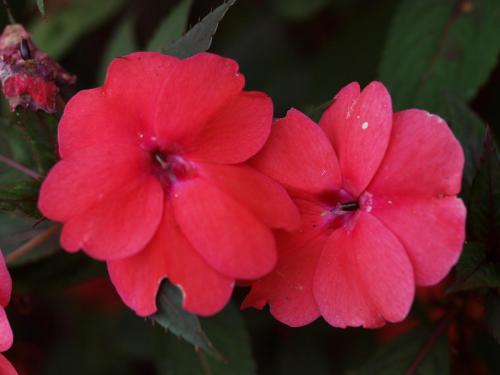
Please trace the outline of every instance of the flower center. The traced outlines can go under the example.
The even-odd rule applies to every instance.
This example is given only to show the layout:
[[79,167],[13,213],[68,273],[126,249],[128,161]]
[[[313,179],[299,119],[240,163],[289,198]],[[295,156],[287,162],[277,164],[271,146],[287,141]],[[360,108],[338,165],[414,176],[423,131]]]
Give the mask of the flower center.
[[188,178],[194,174],[194,169],[192,165],[181,156],[176,154],[163,152],[158,150],[152,151],[153,173],[158,179],[165,189],[170,190],[172,185],[180,180]]

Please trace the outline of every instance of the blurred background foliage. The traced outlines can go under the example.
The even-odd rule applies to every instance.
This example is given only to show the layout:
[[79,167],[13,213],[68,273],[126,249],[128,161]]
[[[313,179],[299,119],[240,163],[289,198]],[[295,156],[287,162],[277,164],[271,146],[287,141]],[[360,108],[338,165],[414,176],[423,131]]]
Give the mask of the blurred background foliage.
[[[237,60],[247,80],[247,88],[268,92],[274,100],[276,116],[283,116],[290,107],[297,107],[316,119],[338,90],[353,80],[364,85],[375,79],[383,80],[391,92],[396,110],[420,106],[446,119],[465,149],[466,163],[462,196],[468,205],[467,245],[456,269],[440,286],[419,290],[411,315],[403,322],[377,330],[335,329],[320,320],[304,328],[293,329],[276,322],[266,312],[238,311],[245,289],[236,290],[233,303],[218,316],[200,321],[205,333],[220,354],[221,360],[193,347],[149,320],[140,319],[124,307],[105,278],[105,267],[81,255],[69,255],[58,250],[57,238],[53,236],[30,254],[9,265],[15,284],[14,296],[8,312],[15,334],[15,345],[7,354],[22,375],[53,374],[131,375],[204,374],[401,374],[500,374],[500,296],[500,169],[497,142],[500,137],[500,0],[239,0],[227,13],[218,28],[210,50]],[[221,0],[10,0],[10,6],[15,19],[33,33],[34,42],[79,78],[76,86],[61,93],[66,100],[78,90],[102,84],[109,61],[134,50],[163,50],[180,56],[191,53],[185,44],[174,42],[219,4]],[[22,111],[12,114],[2,98],[0,124],[0,153],[44,175],[56,159],[55,146],[57,116]],[[35,204],[39,183],[0,163],[0,245],[6,254],[28,241],[49,231],[51,223],[41,222]],[[208,47],[210,31],[206,23],[196,30]],[[4,10],[0,14],[2,25],[9,23]],[[214,27],[224,12],[215,13]]]

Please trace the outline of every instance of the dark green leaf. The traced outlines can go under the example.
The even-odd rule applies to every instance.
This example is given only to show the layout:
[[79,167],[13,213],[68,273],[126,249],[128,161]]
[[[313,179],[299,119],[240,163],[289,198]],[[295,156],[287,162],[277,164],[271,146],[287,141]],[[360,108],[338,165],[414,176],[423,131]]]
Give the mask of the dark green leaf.
[[244,325],[244,323],[237,308],[230,303],[222,312],[210,318],[202,318],[201,320],[203,327],[212,340],[215,346],[220,350],[223,360],[218,360],[214,358],[207,356],[202,352],[195,353],[191,346],[171,336],[170,344],[167,349],[169,356],[162,361],[160,373],[164,374],[179,375],[197,375],[202,374],[225,375],[252,375],[256,374],[255,362],[253,360],[250,345],[250,339]]
[[183,36],[175,41],[170,47],[161,50],[166,54],[180,58],[186,58],[209,49],[214,35],[219,24],[230,7],[234,4],[236,0],[229,0],[221,5],[206,16]]
[[0,184],[0,211],[13,211],[18,210],[30,216],[37,218],[41,217],[37,207],[38,191],[40,186],[39,182],[32,179],[25,180],[22,180],[13,184]]
[[38,9],[42,16],[45,16],[45,7],[44,0],[36,0],[36,2]]
[[397,109],[413,107],[420,107],[439,112],[446,94],[450,93],[466,101],[474,97],[479,87],[485,82],[496,63],[500,47],[500,2],[496,0],[486,0],[470,2],[442,0],[403,0],[395,15],[389,32],[389,36],[379,70],[380,79],[386,83],[390,89]]
[[479,241],[485,243],[487,248],[498,253],[500,244],[500,163],[494,141],[490,131],[488,130],[486,135],[479,168],[472,184],[468,206],[468,221],[471,237],[474,241]]
[[157,296],[157,300],[158,312],[150,318],[177,336],[182,338],[196,347],[196,349],[200,348],[208,353],[218,357],[219,355],[217,351],[202,329],[198,318],[196,315],[186,312],[182,307],[182,292],[175,286],[166,280],[163,281]]
[[497,294],[492,294],[488,296],[486,303],[486,320],[488,324],[489,330],[494,339],[500,344],[500,296]]
[[137,46],[134,35],[134,20],[132,16],[127,16],[119,24],[114,31],[103,57],[98,78],[98,83],[103,84],[108,66],[113,59],[130,53],[138,49]]
[[52,57],[57,59],[64,55],[77,39],[86,33],[90,32],[118,12],[124,3],[124,0],[77,0],[71,2],[59,12],[50,15],[47,19],[39,20],[30,27],[35,42],[39,48],[45,51]]
[[441,112],[443,116],[447,120],[455,135],[459,140],[463,148],[465,156],[465,162],[463,179],[464,183],[462,189],[462,196],[468,197],[468,193],[479,163],[486,128],[484,123],[475,112],[472,111],[465,102],[452,95],[446,95],[446,105]]
[[489,288],[500,287],[500,266],[487,259],[487,250],[484,244],[480,243],[466,243],[459,261],[456,267],[455,282],[448,288],[447,292],[452,292],[468,290],[479,288]]
[[[354,373],[360,375],[382,374],[387,375],[399,375],[409,368],[415,360],[419,351],[429,339],[431,335],[430,330],[425,328],[419,328],[411,332],[401,336],[387,344],[380,347],[364,366]],[[426,375],[444,375],[449,374],[450,369],[449,356],[449,349],[446,336],[441,336],[418,368],[415,374]]]
[[149,42],[146,48],[147,51],[160,51],[164,48],[167,48],[172,42],[180,37],[185,31],[192,2],[192,0],[182,0],[165,18],[159,26],[154,35]]

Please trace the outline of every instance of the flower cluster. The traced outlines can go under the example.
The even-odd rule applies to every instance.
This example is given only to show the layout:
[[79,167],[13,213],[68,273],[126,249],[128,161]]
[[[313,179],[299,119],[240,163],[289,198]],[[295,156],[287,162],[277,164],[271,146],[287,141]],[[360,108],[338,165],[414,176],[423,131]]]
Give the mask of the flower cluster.
[[355,82],[342,90],[317,124],[295,109],[274,123],[272,102],[264,93],[243,91],[244,80],[235,61],[205,52],[183,60],[156,53],[134,53],[112,61],[103,87],[78,92],[68,103],[59,125],[59,151],[61,158],[45,180],[40,193],[39,208],[47,218],[64,223],[60,244],[70,253],[81,249],[94,258],[106,261],[110,277],[123,301],[142,317],[155,313],[159,283],[166,277],[183,291],[183,309],[201,315],[213,315],[226,305],[236,280],[253,285],[243,305],[261,308],[268,302],[276,319],[293,326],[305,325],[320,316],[336,327],[356,326],[373,327],[404,319],[410,307],[416,285],[431,285],[440,281],[457,261],[464,239],[465,209],[458,195],[463,167],[462,149],[443,120],[424,111],[410,110],[393,114],[390,96],[382,84],[374,81],[362,91]]

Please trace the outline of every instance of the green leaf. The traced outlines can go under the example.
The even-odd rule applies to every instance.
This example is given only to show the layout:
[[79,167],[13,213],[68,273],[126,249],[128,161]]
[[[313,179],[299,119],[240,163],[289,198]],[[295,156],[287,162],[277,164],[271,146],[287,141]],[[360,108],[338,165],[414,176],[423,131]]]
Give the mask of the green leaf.
[[403,0],[393,19],[388,38],[379,70],[379,77],[389,87],[397,109],[413,107],[420,107],[439,112],[446,94],[453,94],[465,101],[474,97],[479,87],[485,82],[496,63],[500,47],[500,2],[496,0],[487,0],[467,2],[468,6],[462,1],[436,0]]
[[44,0],[36,0],[36,2],[38,9],[42,16],[45,16],[45,7]]
[[467,243],[465,246],[459,261],[456,267],[455,281],[447,290],[448,293],[479,288],[491,288],[500,287],[500,265],[493,263],[487,259],[487,250],[484,244],[480,243]]
[[471,240],[484,242],[488,250],[497,251],[497,256],[499,251],[500,241],[500,162],[498,156],[496,147],[490,130],[488,129],[486,133],[480,164],[472,185],[468,205],[468,222]]
[[124,18],[115,29],[111,37],[101,63],[98,78],[99,85],[103,83],[106,76],[108,66],[114,58],[122,56],[132,52],[138,49],[134,34],[134,19],[131,15]]
[[303,20],[308,18],[314,15],[319,12],[327,6],[330,2],[330,0],[310,0],[306,1],[302,0],[274,0],[272,3],[275,11],[278,15],[286,19],[295,20]]
[[57,59],[63,56],[68,50],[80,37],[96,28],[118,12],[126,0],[75,0],[58,12],[51,15],[45,19],[37,20],[30,28],[35,42],[39,48],[45,51],[53,58]]
[[160,51],[164,48],[169,46],[172,42],[182,36],[185,31],[192,2],[192,0],[182,0],[164,19],[159,26],[154,35],[149,42],[146,48],[147,51]]
[[465,162],[462,189],[462,196],[467,198],[471,184],[479,164],[486,127],[481,118],[475,112],[474,113],[464,101],[452,95],[447,95],[445,105],[443,108],[442,114],[447,120],[456,137],[458,138],[463,148],[465,156]]
[[185,34],[174,42],[170,47],[161,50],[166,54],[180,58],[186,58],[209,49],[211,45],[213,37],[217,29],[218,25],[221,21],[230,7],[234,4],[236,0],[229,0],[221,5],[206,16]]
[[252,356],[249,336],[245,328],[244,322],[238,309],[234,305],[230,304],[220,313],[210,318],[202,318],[201,321],[204,328],[207,333],[213,341],[214,345],[220,350],[223,360],[219,360],[212,357],[205,356],[203,352],[196,353],[191,346],[184,342],[181,342],[173,336],[170,336],[170,344],[167,349],[168,357],[163,360],[161,364],[159,373],[163,374],[182,375],[197,375],[202,374],[225,375],[252,375],[256,374],[256,366]]
[[13,211],[18,210],[28,215],[39,219],[41,215],[37,208],[38,192],[40,186],[39,182],[32,179],[28,179],[26,180],[22,180],[12,184],[0,184],[0,211]]
[[166,280],[162,282],[157,298],[158,312],[150,318],[177,336],[182,338],[197,348],[201,348],[206,352],[217,357],[221,357],[201,327],[198,317],[195,315],[185,311],[182,307],[182,292],[175,286]]
[[[420,350],[430,338],[431,334],[430,330],[424,327],[422,327],[401,336],[376,350],[375,354],[354,374],[361,375],[381,374],[388,375],[400,375],[410,368]],[[427,375],[445,375],[450,373],[450,358],[447,337],[443,334],[438,340],[426,357],[422,362],[414,374]]]
[[494,339],[500,344],[500,296],[497,294],[492,294],[487,297],[486,303],[486,321],[488,325],[489,330]]

